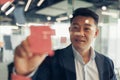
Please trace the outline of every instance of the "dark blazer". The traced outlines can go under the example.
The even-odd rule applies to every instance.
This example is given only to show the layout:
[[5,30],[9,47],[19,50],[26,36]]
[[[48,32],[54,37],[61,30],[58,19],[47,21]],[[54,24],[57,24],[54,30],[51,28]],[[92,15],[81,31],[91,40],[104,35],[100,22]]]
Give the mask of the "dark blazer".
[[[48,56],[41,65],[38,69],[34,75],[33,77],[32,75],[32,80],[76,80],[76,76],[75,65],[73,53],[71,45],[63,49],[59,50],[57,50],[55,51],[55,55],[51,57]],[[96,56],[95,58],[95,62],[96,62],[99,74],[99,76],[100,80],[117,80],[116,77],[116,76],[114,72],[114,66],[112,60],[111,60],[107,57],[103,55],[98,53],[99,52],[95,52]],[[10,75],[12,71],[13,65],[14,64],[10,65],[9,66],[9,80],[10,80]]]

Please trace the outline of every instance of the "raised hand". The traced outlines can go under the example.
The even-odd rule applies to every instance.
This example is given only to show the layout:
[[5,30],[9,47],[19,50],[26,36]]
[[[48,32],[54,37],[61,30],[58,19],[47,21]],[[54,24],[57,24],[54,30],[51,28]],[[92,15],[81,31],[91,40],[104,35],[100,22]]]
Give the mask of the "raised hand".
[[27,39],[25,40],[21,43],[21,44],[16,47],[15,52],[14,62],[15,68],[16,73],[20,75],[27,75],[31,73],[33,71],[43,62],[47,55],[48,54],[33,54],[30,50],[29,44]]

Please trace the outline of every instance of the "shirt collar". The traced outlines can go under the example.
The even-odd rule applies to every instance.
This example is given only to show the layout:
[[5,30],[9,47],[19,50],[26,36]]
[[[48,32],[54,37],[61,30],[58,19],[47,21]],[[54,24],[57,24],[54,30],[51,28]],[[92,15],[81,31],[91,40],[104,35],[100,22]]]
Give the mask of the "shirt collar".
[[[76,59],[83,63],[83,61],[82,57],[79,52],[75,49],[73,45],[72,46],[73,52]],[[95,58],[95,52],[93,48],[92,47],[90,48],[91,56],[90,60],[94,60]]]

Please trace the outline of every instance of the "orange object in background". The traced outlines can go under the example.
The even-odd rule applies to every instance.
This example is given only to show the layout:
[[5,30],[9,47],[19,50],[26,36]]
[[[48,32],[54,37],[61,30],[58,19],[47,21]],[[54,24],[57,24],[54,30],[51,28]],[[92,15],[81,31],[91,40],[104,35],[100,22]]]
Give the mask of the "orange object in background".
[[32,80],[32,79],[24,76],[13,74],[12,75],[12,79],[10,80]]
[[4,45],[4,43],[0,41],[0,47],[3,47]]
[[31,33],[32,34],[28,37],[29,45],[30,43],[31,52],[35,53],[33,54],[37,54],[40,53],[38,54],[48,53],[49,56],[52,56],[54,53],[52,49],[51,35],[54,35],[55,33],[54,29],[53,31],[49,26],[32,26],[30,27]]
[[67,42],[67,38],[65,37],[61,37],[60,42],[61,43],[66,43]]
[[13,2],[15,0],[0,0],[0,5],[2,5],[9,1]]

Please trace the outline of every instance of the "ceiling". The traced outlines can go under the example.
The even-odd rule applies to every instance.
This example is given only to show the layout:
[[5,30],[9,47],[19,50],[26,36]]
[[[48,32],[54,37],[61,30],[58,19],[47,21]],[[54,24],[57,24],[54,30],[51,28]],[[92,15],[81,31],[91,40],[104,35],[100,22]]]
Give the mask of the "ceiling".
[[[62,1],[58,3],[52,5],[48,7],[46,7],[37,11],[36,13],[39,14],[53,16],[58,16],[62,14],[67,13],[68,5],[68,4],[67,0],[63,0],[65,1]],[[94,4],[83,1],[78,1],[78,0],[74,2],[74,6],[75,4],[74,8],[83,7],[89,7],[94,6],[92,5]],[[81,5],[80,6],[80,4],[81,4]],[[52,11],[52,12],[51,13],[51,11]]]
[[[24,10],[26,5],[29,0],[15,0],[13,3],[15,6],[16,7],[14,11],[10,14],[6,16],[5,13],[5,12],[0,11],[0,23],[2,24],[7,23],[14,24],[12,25],[16,24],[16,22],[20,23],[24,24],[22,23],[29,22],[45,22],[49,21],[47,19],[48,16],[52,18],[51,19],[49,22],[55,22],[56,20],[56,18],[58,18],[62,16],[66,16],[68,13],[71,14],[73,9],[75,9],[81,7],[87,7],[93,9],[97,9],[104,5],[107,6],[112,9],[116,9],[120,10],[120,1],[118,0],[44,0],[42,4],[39,6],[37,6],[37,3],[41,0],[32,0],[32,1],[27,11],[25,12]],[[0,4],[0,6],[1,8],[3,4]],[[71,5],[72,3],[72,7]]]

